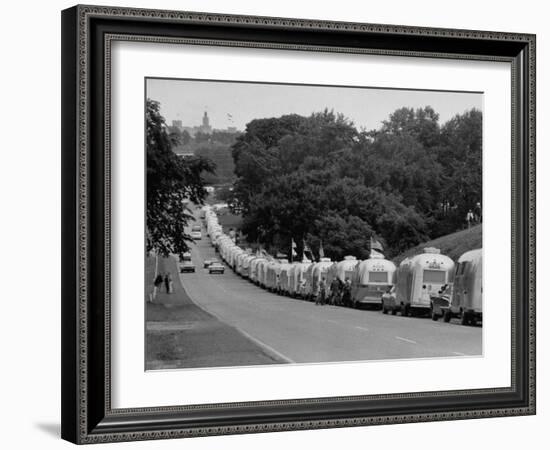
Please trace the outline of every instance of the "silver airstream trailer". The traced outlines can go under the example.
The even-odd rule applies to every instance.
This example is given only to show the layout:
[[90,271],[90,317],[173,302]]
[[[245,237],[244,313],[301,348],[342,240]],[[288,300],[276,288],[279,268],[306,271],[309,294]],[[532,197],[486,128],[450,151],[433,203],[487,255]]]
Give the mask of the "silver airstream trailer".
[[238,254],[237,255],[235,259],[235,271],[238,275],[243,276],[244,276],[243,272],[244,268],[244,262],[246,258],[250,256],[250,255],[247,250],[243,252]]
[[245,278],[250,278],[250,270],[251,262],[256,258],[253,254],[248,254],[242,259],[240,269],[240,275]]
[[444,312],[444,321],[448,322],[454,316],[458,316],[463,325],[474,324],[479,320],[482,320],[482,249],[477,249],[466,252],[458,259],[455,272],[450,304],[448,308],[441,308]]
[[230,252],[230,259],[229,264],[233,270],[236,270],[237,268],[238,257],[241,255],[246,254],[244,250],[238,246],[234,246]]
[[283,295],[289,295],[290,275],[294,265],[285,260],[284,259],[281,263],[279,270],[278,284],[276,288],[277,292]]
[[312,298],[313,271],[316,263],[312,263],[307,267],[302,276],[303,280],[299,287],[299,296],[304,299],[311,300]]
[[450,283],[453,276],[454,262],[447,256],[440,254],[440,250],[435,248],[425,248],[423,253],[402,261],[396,272],[396,279],[395,290],[382,296],[382,309],[384,313],[391,311],[393,315],[398,309],[404,317],[415,312],[431,313],[432,306],[431,297],[439,294],[442,288]]
[[279,285],[279,277],[281,269],[281,261],[277,260],[273,260],[268,263],[266,268],[265,275],[266,273],[265,280],[265,286],[269,291],[274,292],[278,289]]
[[359,263],[356,267],[351,278],[352,285],[351,294],[352,307],[369,306],[382,306],[382,296],[393,286],[396,268],[394,263],[384,258],[384,255],[375,251],[372,251],[369,258]]
[[289,275],[289,295],[292,297],[297,297],[301,296],[302,292],[302,288],[305,283],[305,273],[308,267],[312,265],[311,261],[304,259],[302,262],[294,264],[292,269]]
[[249,274],[249,278],[253,283],[258,284],[259,284],[259,273],[260,263],[263,262],[267,261],[266,259],[258,256],[251,260],[250,265]]
[[343,260],[335,263],[328,269],[327,274],[327,286],[329,286],[335,278],[339,279],[343,283],[348,279],[351,281],[355,268],[359,262],[355,256],[345,256]]
[[330,258],[320,258],[320,261],[314,264],[311,273],[311,279],[309,285],[309,296],[314,299],[318,294],[320,282],[323,277],[326,279],[327,273],[329,269],[333,264]]
[[266,259],[266,260],[261,261],[258,265],[258,283],[261,287],[266,288],[268,288],[266,284],[268,267],[270,263],[270,261]]

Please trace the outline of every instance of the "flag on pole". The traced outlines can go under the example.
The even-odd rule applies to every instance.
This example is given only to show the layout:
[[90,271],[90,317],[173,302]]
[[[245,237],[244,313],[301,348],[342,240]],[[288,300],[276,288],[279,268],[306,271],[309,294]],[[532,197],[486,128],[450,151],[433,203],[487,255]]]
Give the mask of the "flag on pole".
[[291,254],[292,258],[296,257],[297,255],[297,253],[296,248],[297,250],[297,245],[293,239],[292,237],[291,240]]
[[371,234],[370,241],[370,248],[371,250],[375,250],[383,253],[384,250],[382,244],[377,240],[372,237],[372,235]]
[[311,249],[306,242],[304,238],[303,243],[303,258],[306,259],[313,260],[313,253]]

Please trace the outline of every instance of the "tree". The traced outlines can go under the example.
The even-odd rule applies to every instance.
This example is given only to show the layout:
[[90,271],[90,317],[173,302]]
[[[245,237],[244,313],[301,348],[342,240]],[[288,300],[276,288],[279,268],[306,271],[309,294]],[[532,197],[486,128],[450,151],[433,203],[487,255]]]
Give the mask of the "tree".
[[147,98],[146,125],[147,183],[146,240],[147,251],[156,251],[160,254],[166,256],[172,253],[181,255],[188,250],[187,242],[193,240],[184,230],[192,216],[186,205],[188,201],[201,205],[206,195],[202,173],[214,171],[214,165],[208,160],[200,157],[184,158],[178,157],[171,149],[178,144],[177,135],[168,133],[165,120],[160,113],[160,104]]
[[442,144],[437,154],[438,160],[443,168],[444,181],[440,198],[440,207],[437,216],[438,220],[436,234],[447,234],[463,227],[465,223],[465,217],[469,210],[475,211],[481,207],[482,199],[482,114],[480,110],[473,109],[460,115],[456,115],[442,127]]
[[[481,113],[474,111],[456,117],[441,128],[438,115],[430,106],[421,109],[399,108],[376,131],[358,132],[351,122],[341,115],[326,110],[307,117],[293,115],[251,121],[232,147],[237,179],[233,193],[236,204],[242,206],[243,230],[251,241],[259,241],[274,251],[288,252],[291,240],[297,243],[299,253],[304,237],[313,248],[318,248],[322,240],[326,255],[339,260],[348,253],[363,259],[368,256],[371,236],[383,242],[386,253],[390,257],[422,242],[460,229],[462,223],[458,219],[464,209],[481,196]],[[441,204],[451,201],[456,212],[443,214]]]

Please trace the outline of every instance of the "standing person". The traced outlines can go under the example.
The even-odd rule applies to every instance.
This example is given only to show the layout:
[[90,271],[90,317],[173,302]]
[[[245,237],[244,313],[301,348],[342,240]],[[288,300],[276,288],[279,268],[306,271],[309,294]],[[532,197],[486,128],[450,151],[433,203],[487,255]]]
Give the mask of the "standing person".
[[474,220],[474,215],[472,210],[470,209],[467,214],[466,217],[467,225],[469,229],[471,226],[471,224]]
[[330,303],[334,305],[336,305],[340,302],[338,301],[339,291],[339,278],[336,276],[333,280],[330,285]]
[[163,279],[162,275],[159,272],[156,277],[154,281],[154,287],[160,291],[160,286],[162,285]]
[[351,283],[349,278],[346,278],[344,283],[343,290],[342,301],[345,306],[350,306],[351,304]]
[[326,281],[325,277],[322,277],[319,284],[319,290],[317,298],[316,304],[325,305],[327,288]]
[[169,272],[166,272],[165,276],[164,277],[164,282],[166,290],[166,293],[170,294],[170,290],[171,278]]

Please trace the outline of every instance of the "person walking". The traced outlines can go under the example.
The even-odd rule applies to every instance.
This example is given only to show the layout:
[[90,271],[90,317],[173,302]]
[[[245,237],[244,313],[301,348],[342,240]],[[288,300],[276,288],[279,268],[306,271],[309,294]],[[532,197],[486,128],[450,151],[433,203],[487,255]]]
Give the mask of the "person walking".
[[166,293],[170,294],[171,292],[171,283],[172,285],[171,277],[169,272],[167,272],[164,277],[164,281],[166,292]]
[[319,283],[319,287],[318,294],[316,300],[316,304],[325,305],[327,286],[325,277],[322,277]]
[[161,274],[157,274],[157,275],[154,281],[154,287],[158,289],[160,292],[160,286],[162,285],[163,279],[163,278]]
[[154,301],[158,292],[160,292],[160,288],[163,282],[163,278],[161,274],[157,274],[157,275],[154,280],[153,285],[154,285],[152,294],[150,296],[150,302]]
[[350,306],[351,304],[351,283],[349,278],[346,278],[345,281],[343,288],[342,299],[342,303],[346,306]]
[[335,305],[339,304],[339,287],[340,281],[338,277],[336,275],[332,281],[330,285],[330,304]]

